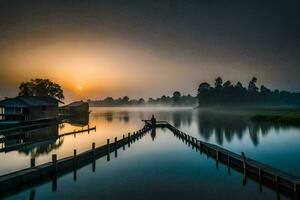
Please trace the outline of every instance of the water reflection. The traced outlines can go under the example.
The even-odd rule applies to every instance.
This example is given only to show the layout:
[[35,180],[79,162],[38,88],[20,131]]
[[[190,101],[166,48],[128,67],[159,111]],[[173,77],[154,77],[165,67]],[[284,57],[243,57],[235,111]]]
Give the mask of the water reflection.
[[64,138],[60,136],[66,134],[66,133],[59,134],[60,130],[64,130],[67,123],[73,127],[79,127],[83,128],[89,124],[89,115],[82,115],[84,116],[69,117],[63,120],[62,119],[63,123],[51,124],[45,124],[37,127],[27,128],[20,129],[6,133],[3,135],[0,152],[7,152],[11,151],[16,150],[21,154],[25,155],[29,155],[32,157],[36,157],[49,154],[54,150],[58,149],[64,144]]
[[152,129],[151,131],[151,135],[152,141],[154,141],[156,137],[156,129]]
[[107,110],[97,113],[93,113],[93,118],[100,120],[104,120],[110,124],[116,120],[127,123],[130,122],[131,118],[139,118],[135,122],[139,123],[140,120],[149,118],[153,114],[160,120],[166,120],[173,124],[176,128],[180,129],[183,127],[190,129],[194,125],[197,127],[198,133],[205,141],[211,140],[213,137],[217,145],[223,145],[225,141],[230,144],[235,137],[240,141],[241,141],[245,135],[249,135],[250,140],[254,146],[258,146],[260,142],[260,138],[259,135],[266,136],[273,130],[278,133],[280,129],[285,129],[287,130],[292,127],[276,125],[269,123],[259,123],[251,121],[248,116],[235,114],[218,113],[203,111],[199,111],[191,109],[181,110],[158,110],[160,111],[152,110],[132,110],[128,111],[120,109],[119,112],[116,108],[115,110]]
[[106,111],[100,112],[96,112],[92,113],[93,118],[96,119],[104,119],[106,122],[111,123],[115,121],[113,120],[118,120],[119,122],[123,122],[127,123],[130,122],[130,116],[128,111],[116,111],[108,110]]
[[[36,163],[41,164],[51,160],[51,154],[57,154],[60,158],[72,155],[75,148],[80,152],[90,149],[92,143],[94,142],[98,145],[106,144],[106,139],[112,139],[116,137],[121,138],[123,134],[127,134],[140,128],[143,124],[141,119],[150,119],[153,113],[158,120],[165,120],[169,122],[179,129],[201,140],[220,145],[237,153],[244,151],[249,155],[259,160],[295,174],[299,174],[299,162],[293,158],[300,152],[299,146],[297,142],[300,138],[299,132],[297,127],[288,127],[276,126],[272,124],[263,124],[255,123],[244,116],[220,113],[206,112],[188,108],[91,108],[91,114],[86,116],[78,116],[70,118],[64,120],[64,123],[42,127],[32,130],[26,130],[16,131],[19,135],[14,137],[12,132],[4,138],[0,138],[0,144],[3,148],[24,143],[31,143],[21,147],[8,149],[0,149],[0,162],[2,163],[0,169],[0,174],[3,174],[28,167],[31,156],[38,158]],[[65,137],[59,137],[65,133],[69,133],[78,130],[86,129],[89,124],[92,127],[97,126],[97,130],[91,134],[86,133]],[[154,130],[151,134],[151,140],[157,140],[157,135]],[[281,162],[284,155],[285,162]]]
[[64,119],[66,122],[73,126],[83,127],[88,125],[89,123],[89,114],[82,114],[84,115],[69,116],[68,118]]
[[[263,196],[261,198],[265,197],[267,199],[276,195],[278,199],[283,198],[283,199],[292,197],[292,193],[288,193],[284,190],[275,189],[267,184],[268,185],[264,185],[260,182],[257,182],[255,178],[246,176],[243,176],[243,173],[240,173],[232,168],[228,164],[228,166],[222,162],[216,161],[216,168],[215,168],[218,172],[218,178],[223,178],[227,181],[231,179],[225,177],[221,174],[227,174],[225,168],[228,168],[227,175],[228,177],[232,176],[234,179],[238,179],[239,184],[246,188],[249,187],[259,188],[256,192],[251,195],[256,195],[257,198],[261,194]],[[97,184],[104,185],[108,183],[104,181],[105,177],[101,174],[109,170],[115,168],[123,162],[127,162],[127,160],[123,157],[128,158],[125,154],[121,154],[119,163],[113,161],[111,165],[104,165],[103,163],[96,165],[97,162],[101,162],[105,159],[93,160],[91,164],[88,164],[88,167],[82,167],[86,169],[84,171],[79,168],[74,168],[73,172],[67,174],[73,174],[73,181],[80,185],[81,184],[85,184],[84,180],[87,173],[87,170],[91,170],[95,175],[95,176],[99,176],[96,172],[100,173],[102,179],[97,179]],[[48,184],[52,186],[47,188],[47,190],[43,189],[40,185],[33,189],[28,189],[29,193],[29,199],[37,199],[36,193],[53,193],[64,194],[65,190],[64,191],[66,180],[61,176],[53,176]],[[119,174],[115,172],[109,175],[114,177],[109,177],[110,180],[114,180],[120,178]],[[196,176],[203,176],[200,169],[192,172]],[[156,129],[152,129],[151,133],[152,141],[156,136]],[[118,158],[117,150],[109,153],[116,155],[112,159],[116,160],[120,158]],[[199,157],[205,158],[204,154],[195,153],[191,156]],[[146,190],[150,188],[155,190],[155,188],[152,184],[150,187],[143,187],[142,190]],[[210,172],[213,173],[214,169],[211,164],[206,168],[209,168]],[[140,165],[140,170],[143,171],[143,167],[148,170],[147,165]],[[225,191],[223,191],[226,195],[226,189],[217,183],[215,184],[219,186]],[[192,196],[196,197],[199,193],[195,191],[195,195],[192,191]],[[190,147],[190,144],[185,141],[181,141],[185,144]],[[118,192],[122,191],[119,186],[118,190],[114,190],[114,192]],[[103,193],[97,193],[98,197],[102,197]],[[131,174],[136,174],[135,170],[130,171]],[[191,146],[192,149],[195,149],[196,152],[200,150]],[[266,192],[270,195],[268,198],[265,196]],[[185,186],[180,185],[181,188],[186,189]],[[170,187],[176,187],[172,183]],[[96,170],[100,167],[103,170]],[[228,185],[235,185],[232,182]],[[247,190],[242,190],[242,192],[247,192]],[[160,135],[163,132],[158,131]],[[158,165],[154,165],[157,167],[162,167]],[[104,192],[105,188],[104,186],[104,190],[99,191]],[[246,200],[250,197],[245,197]],[[187,153],[192,154],[191,151]],[[211,198],[214,199],[220,199],[218,198]],[[207,157],[206,159],[212,159]],[[109,158],[107,161],[111,161]],[[104,184],[101,184],[101,180]],[[115,181],[115,185],[118,181]],[[143,184],[142,180],[140,184]],[[146,197],[145,199],[151,199]],[[164,159],[169,160],[164,157]],[[192,177],[191,180],[192,183]],[[208,181],[208,179],[205,180]]]
[[288,129],[288,126],[283,126],[275,125],[271,123],[259,123],[251,121],[248,116],[239,115],[221,114],[216,114],[204,112],[198,112],[197,116],[198,130],[200,135],[208,141],[212,136],[215,136],[217,144],[222,145],[225,139],[229,144],[233,139],[235,135],[239,140],[242,140],[245,133],[249,133],[249,136],[254,146],[257,146],[259,143],[259,136],[260,132],[264,136],[268,135],[269,132],[273,129],[278,132],[282,128]]

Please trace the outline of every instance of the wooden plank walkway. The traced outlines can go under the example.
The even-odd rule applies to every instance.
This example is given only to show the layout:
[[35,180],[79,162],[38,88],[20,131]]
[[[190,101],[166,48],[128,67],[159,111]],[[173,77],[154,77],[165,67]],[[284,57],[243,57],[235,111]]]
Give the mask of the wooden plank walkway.
[[107,144],[96,148],[95,143],[92,143],[92,149],[79,154],[74,148],[74,155],[64,158],[58,160],[56,154],[52,154],[52,161],[35,167],[35,161],[31,159],[31,167],[4,175],[0,176],[0,197],[4,196],[9,193],[19,188],[23,187],[32,183],[33,182],[38,182],[50,177],[56,176],[60,173],[76,169],[84,163],[90,163],[101,157],[106,156],[110,159],[110,153],[115,152],[120,148],[125,149],[125,145],[131,146],[129,145],[139,139],[147,133],[152,128],[149,126],[144,126],[143,128],[137,131],[132,133],[128,133],[128,136],[123,135],[122,139],[118,140],[116,136],[114,142],[111,143],[109,139],[107,139]]
[[212,144],[204,142],[181,131],[169,124],[163,125],[175,134],[174,135],[180,139],[198,150],[202,153],[205,153],[212,158],[216,159],[216,166],[218,167],[219,162],[220,162],[228,166],[228,171],[231,168],[235,169],[243,174],[244,182],[248,177],[254,180],[260,184],[260,186],[265,185],[294,199],[300,199],[299,190],[300,178],[287,173],[262,163],[249,158],[245,157],[243,151],[240,155],[225,149],[219,146]]

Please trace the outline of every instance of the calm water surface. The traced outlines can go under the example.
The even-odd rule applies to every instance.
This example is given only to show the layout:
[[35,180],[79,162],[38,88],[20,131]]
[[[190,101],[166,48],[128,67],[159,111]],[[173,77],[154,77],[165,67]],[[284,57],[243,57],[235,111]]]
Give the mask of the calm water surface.
[[[57,179],[55,188],[52,181],[30,188],[8,197],[8,199],[66,199],[109,199],[126,198],[137,199],[170,198],[177,199],[188,198],[223,199],[276,199],[278,194],[266,188],[260,193],[258,185],[248,179],[245,186],[242,182],[242,176],[233,170],[228,174],[227,167],[222,165],[217,170],[214,160],[192,149],[180,141],[168,130],[157,129],[156,134],[148,134],[124,151],[119,149],[117,159],[112,155],[109,163],[105,158],[97,159],[94,173],[91,165],[78,169],[75,178],[73,171]],[[188,108],[92,108],[89,119],[76,120],[56,126],[49,127],[38,130],[38,134],[56,135],[78,130],[96,125],[97,130],[63,137],[40,144],[33,144],[20,149],[0,153],[0,173],[3,174],[28,167],[30,163],[30,157],[34,156],[39,164],[50,161],[52,154],[57,153],[59,158],[71,155],[75,148],[79,153],[90,149],[93,141],[98,146],[105,144],[107,138],[121,137],[129,132],[135,131],[143,126],[141,119],[148,119],[153,114],[160,120],[166,120],[180,129],[202,140],[220,145],[237,153],[244,151],[247,156],[276,167],[287,172],[300,176],[300,161],[296,158],[300,151],[300,129],[293,127],[275,127],[271,125],[253,123],[245,117],[238,115],[231,115],[222,113],[201,112]],[[20,141],[10,141],[1,145],[4,147]]]

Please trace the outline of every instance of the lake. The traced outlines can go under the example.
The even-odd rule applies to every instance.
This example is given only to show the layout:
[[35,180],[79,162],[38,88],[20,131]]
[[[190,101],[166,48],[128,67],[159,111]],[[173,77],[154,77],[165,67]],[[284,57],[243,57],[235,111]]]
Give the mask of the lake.
[[[77,170],[75,174],[71,172],[51,181],[23,190],[11,195],[6,199],[118,199],[122,198],[129,199],[152,199],[156,198],[179,199],[197,198],[212,199],[273,199],[277,198],[276,192],[264,187],[261,192],[258,184],[249,179],[246,184],[243,184],[242,175],[233,170],[228,174],[227,166],[221,165],[216,169],[215,160],[197,152],[180,141],[168,129],[157,129],[155,133],[148,134],[128,148],[119,151],[116,158],[112,152],[110,161],[105,157],[98,159],[94,168],[91,164]],[[96,126],[96,131],[85,132],[66,136],[36,144],[32,144],[19,148],[0,153],[0,174],[4,174],[25,168],[30,166],[30,157],[36,157],[36,165],[51,161],[51,154],[57,154],[59,159],[72,155],[75,148],[78,153],[91,149],[92,141],[98,146],[105,145],[108,138],[112,141],[114,137],[121,138],[123,134],[135,131],[143,127],[142,119],[149,119],[153,113],[158,120],[165,120],[181,130],[201,140],[219,145],[236,153],[245,152],[246,156],[277,168],[294,175],[300,176],[300,160],[296,158],[300,151],[300,129],[296,127],[282,127],[269,124],[260,124],[252,122],[246,116],[235,113],[221,112],[183,108],[152,107],[116,108],[92,108],[88,119],[74,119],[62,124],[42,128],[35,130],[34,135],[55,136],[74,131]],[[0,144],[2,148],[21,142],[28,141],[33,138],[19,138]]]

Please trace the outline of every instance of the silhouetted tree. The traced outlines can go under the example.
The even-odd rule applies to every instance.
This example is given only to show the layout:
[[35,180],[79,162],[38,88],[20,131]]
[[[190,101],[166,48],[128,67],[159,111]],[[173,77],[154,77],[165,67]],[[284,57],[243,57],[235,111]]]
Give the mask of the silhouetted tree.
[[198,88],[198,94],[197,92],[198,101],[199,105],[207,105],[209,101],[211,96],[210,91],[211,88],[209,83],[205,82],[204,82],[200,84]]
[[175,104],[178,104],[181,96],[181,93],[179,91],[175,91],[173,94],[173,99]]
[[201,83],[198,88],[197,98],[200,106],[231,105],[247,105],[245,104],[260,105],[300,105],[300,93],[292,93],[287,91],[283,91],[275,90],[274,92],[263,85],[258,89],[257,85],[256,87],[257,80],[256,76],[252,78],[248,85],[248,89],[244,88],[241,82],[237,82],[234,87],[230,80],[223,82],[222,77],[218,77],[215,81],[215,88],[211,87],[208,82]]
[[128,103],[129,99],[129,97],[128,96],[124,96],[122,100],[122,104],[123,102],[124,104]]
[[31,81],[27,82],[22,82],[19,87],[19,95],[22,96],[26,95],[31,96],[50,96],[59,99],[64,99],[64,95],[60,85],[51,81],[48,79],[32,79]]
[[222,87],[223,81],[221,77],[217,77],[215,80],[215,89],[219,90],[223,88]]
[[256,86],[257,78],[255,77],[253,77],[251,81],[249,83],[248,87],[248,91],[251,92],[255,93],[258,92],[258,87]]
[[139,104],[144,104],[145,102],[146,101],[142,98],[141,98],[138,100]]

